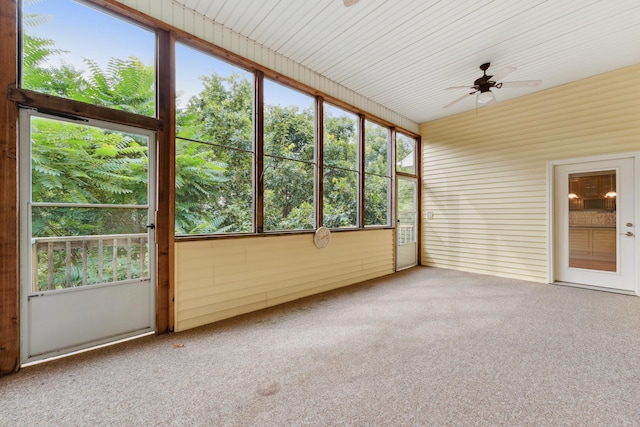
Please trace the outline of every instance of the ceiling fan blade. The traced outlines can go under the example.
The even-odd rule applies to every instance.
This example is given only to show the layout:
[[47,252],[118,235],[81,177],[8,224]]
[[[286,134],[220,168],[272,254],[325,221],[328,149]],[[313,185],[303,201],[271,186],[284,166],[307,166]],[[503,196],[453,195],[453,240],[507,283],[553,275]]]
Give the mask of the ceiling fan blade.
[[448,87],[444,90],[461,89],[473,90],[476,89],[472,86],[454,86],[452,87]]
[[450,107],[460,102],[465,99],[471,95],[472,95],[476,92],[470,92],[472,93],[468,93],[457,99],[444,106],[445,109]]
[[502,82],[500,87],[503,88],[510,88],[531,87],[539,87],[542,81],[540,80],[528,80],[526,81],[520,81]]
[[517,69],[514,67],[505,67],[500,70],[495,74],[492,76],[490,80],[495,82],[499,82],[505,77],[515,71]]
[[347,7],[353,6],[355,4],[360,0],[343,0],[344,6]]

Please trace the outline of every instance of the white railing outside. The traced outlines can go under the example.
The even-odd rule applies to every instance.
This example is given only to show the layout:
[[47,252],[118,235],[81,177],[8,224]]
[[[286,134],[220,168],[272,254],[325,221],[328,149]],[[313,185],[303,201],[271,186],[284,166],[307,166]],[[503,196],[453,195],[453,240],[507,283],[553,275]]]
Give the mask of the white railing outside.
[[36,292],[68,288],[148,277],[148,236],[145,232],[140,234],[125,234],[85,236],[43,237],[32,238],[32,291]]
[[415,227],[410,224],[400,224],[397,226],[398,240],[398,244],[403,245],[401,244],[405,244],[414,243],[416,240],[415,231]]

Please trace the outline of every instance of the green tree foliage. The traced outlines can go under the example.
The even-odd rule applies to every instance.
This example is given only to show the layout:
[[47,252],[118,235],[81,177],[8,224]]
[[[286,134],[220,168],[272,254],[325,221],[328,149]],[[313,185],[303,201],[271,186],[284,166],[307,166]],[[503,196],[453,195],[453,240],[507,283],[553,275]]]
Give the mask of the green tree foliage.
[[229,232],[250,232],[253,228],[253,104],[252,100],[253,86],[246,77],[236,74],[226,77],[214,73],[210,76],[202,76],[203,88],[200,93],[190,99],[185,109],[179,112],[177,120],[178,136],[176,155],[176,234],[195,234]]
[[388,199],[390,183],[388,162],[389,148],[389,130],[386,128],[366,121],[365,133],[365,225],[388,225],[389,221],[388,213],[389,211],[389,203]]
[[[145,138],[118,132],[109,132],[93,127],[34,117],[31,124],[32,144],[32,201],[37,202],[80,204],[147,204],[147,161],[148,142]],[[146,216],[145,209],[132,209],[136,212],[119,209],[66,208],[39,208],[40,217],[34,211],[33,234],[39,236],[127,233],[144,231]]]
[[325,226],[334,228],[343,227],[351,227],[357,225],[357,207],[358,203],[357,196],[358,181],[357,164],[357,143],[356,118],[345,115],[331,115],[330,110],[326,109],[324,123],[324,161],[325,169],[323,175],[324,196],[323,205],[323,222]]
[[314,114],[311,107],[300,112],[298,106],[267,105],[265,109],[264,142],[265,146],[264,179],[264,203],[265,207],[264,224],[265,230],[312,229],[315,223],[314,205]]
[[[176,234],[202,234],[228,232],[249,232],[253,230],[254,179],[262,180],[264,187],[264,230],[310,229],[315,225],[314,190],[314,113],[312,108],[301,110],[296,106],[267,105],[265,109],[264,137],[265,153],[263,177],[253,177],[253,84],[245,75],[235,74],[225,77],[214,73],[202,77],[203,88],[177,115],[176,172]],[[34,124],[33,165],[33,199],[60,203],[88,203],[121,204],[146,202],[147,146],[131,135],[90,127],[43,120]],[[29,89],[116,109],[153,116],[155,106],[154,69],[135,58],[122,59],[112,58],[103,69],[93,60],[85,60],[86,70],[80,71],[69,65],[50,67],[50,58],[60,53],[52,40],[30,36],[27,31],[24,37],[23,86]],[[324,164],[324,224],[331,227],[349,227],[357,224],[357,190],[358,184],[356,119],[348,115],[325,115]],[[387,177],[387,137],[385,128],[368,126],[366,150],[366,224],[386,224],[389,183]],[[87,210],[77,210],[75,214],[49,209],[41,214],[37,228],[45,235],[76,234],[94,234],[108,230],[139,230],[146,220],[130,213],[119,218],[104,213],[101,219]],[[30,22],[37,23],[38,17],[32,17]]]

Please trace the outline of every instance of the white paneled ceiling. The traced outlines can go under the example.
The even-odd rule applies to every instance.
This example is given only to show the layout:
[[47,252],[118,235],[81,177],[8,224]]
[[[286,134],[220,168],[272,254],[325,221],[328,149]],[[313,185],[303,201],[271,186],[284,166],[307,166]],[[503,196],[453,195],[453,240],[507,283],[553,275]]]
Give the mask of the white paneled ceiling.
[[627,66],[640,63],[640,0],[362,0],[348,8],[339,0],[173,0],[218,23],[418,123],[476,108],[475,97],[471,96],[449,109],[441,107],[465,94],[465,89],[445,90],[451,86],[471,85],[482,73],[478,68],[482,63],[491,62],[490,75],[507,65],[518,68],[503,81],[522,80],[543,80],[539,88],[502,88],[494,91],[498,102]]

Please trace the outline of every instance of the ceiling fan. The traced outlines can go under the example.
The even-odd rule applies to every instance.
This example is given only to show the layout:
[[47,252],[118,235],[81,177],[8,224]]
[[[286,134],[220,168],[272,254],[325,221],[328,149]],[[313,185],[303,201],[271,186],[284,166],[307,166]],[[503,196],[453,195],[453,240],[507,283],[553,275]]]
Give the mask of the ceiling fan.
[[491,89],[527,87],[537,87],[541,84],[541,80],[512,81],[508,82],[502,82],[501,80],[517,69],[514,67],[506,67],[497,72],[495,75],[487,75],[487,71],[491,63],[484,63],[479,67],[483,72],[483,76],[475,80],[472,86],[453,86],[446,89],[466,89],[472,91],[446,105],[442,108],[448,108],[454,105],[472,95],[478,94],[476,98],[477,104],[481,104],[486,106],[490,106],[497,103],[495,96]]

